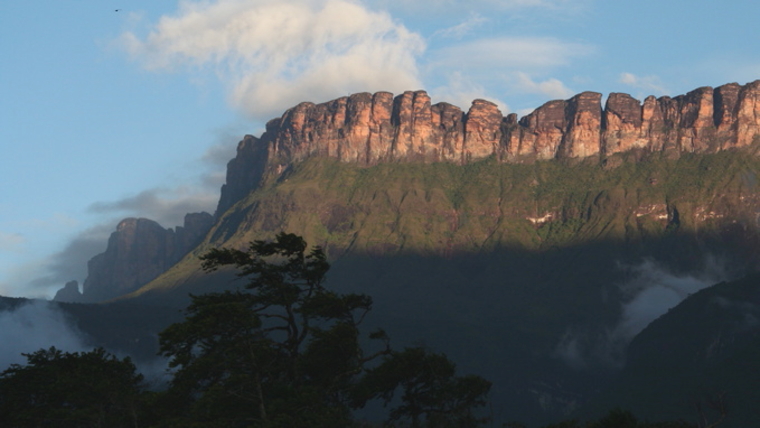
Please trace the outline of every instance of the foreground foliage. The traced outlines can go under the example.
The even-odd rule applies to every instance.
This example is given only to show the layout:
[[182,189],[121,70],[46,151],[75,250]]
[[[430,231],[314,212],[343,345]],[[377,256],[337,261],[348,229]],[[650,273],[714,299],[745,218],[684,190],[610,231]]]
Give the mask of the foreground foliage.
[[[331,427],[374,426],[356,421],[352,412],[375,400],[389,409],[383,427],[481,427],[491,420],[484,414],[491,383],[478,376],[458,376],[455,364],[444,355],[419,347],[392,350],[388,336],[381,329],[373,332],[363,341],[359,326],[373,306],[371,297],[361,294],[340,294],[325,288],[325,276],[330,267],[320,247],[307,252],[306,242],[299,236],[281,233],[272,242],[254,241],[247,251],[215,248],[203,257],[206,271],[233,265],[248,282],[239,290],[193,296],[184,321],[172,325],[160,334],[161,355],[168,357],[172,377],[167,391],[149,392],[129,358],[121,360],[99,349],[83,353],[68,353],[52,348],[27,355],[27,365],[14,365],[0,374],[0,427]],[[616,410],[599,420],[585,423],[569,420],[545,428],[692,428],[696,426],[685,422],[641,422],[628,412]]]
[[[555,424],[549,425],[543,428],[707,428],[707,425],[698,425],[682,421],[667,421],[657,422],[641,421],[631,412],[620,409],[613,409],[608,414],[597,420],[588,422],[584,424],[576,420],[568,420]],[[713,428],[718,425],[708,425]]]
[[248,281],[243,290],[193,296],[185,321],[171,326],[161,334],[161,354],[170,358],[170,367],[177,369],[168,394],[175,410],[174,423],[197,423],[229,427],[338,427],[352,425],[352,408],[361,408],[372,398],[383,397],[388,404],[396,390],[402,391],[401,405],[390,412],[392,421],[408,419],[413,426],[477,426],[486,419],[473,417],[474,409],[485,405],[490,383],[479,377],[455,377],[455,365],[444,356],[418,348],[397,352],[391,350],[388,337],[381,329],[368,335],[377,344],[374,352],[366,353],[360,344],[360,324],[372,306],[372,298],[361,294],[339,294],[325,288],[324,283],[329,266],[323,251],[317,247],[308,252],[306,242],[297,235],[280,233],[273,242],[254,241],[246,252],[234,249],[215,249],[203,256],[204,270],[213,270],[229,265],[235,266]]
[[386,406],[392,402],[397,391],[401,391],[400,403],[390,411],[390,422],[409,422],[411,427],[420,427],[424,425],[434,427],[475,427],[490,421],[485,417],[478,417],[473,409],[487,405],[486,397],[491,386],[490,382],[478,376],[455,377],[456,366],[444,355],[431,353],[420,347],[393,353],[379,366],[369,370],[356,386],[354,395],[358,406],[363,406],[370,399],[381,398]]
[[142,385],[143,376],[136,373],[136,368],[128,357],[121,360],[100,348],[87,352],[68,353],[53,347],[26,355],[27,365],[14,364],[0,374],[0,427],[49,427],[53,428],[80,427],[138,427],[143,406],[142,399],[147,396]]

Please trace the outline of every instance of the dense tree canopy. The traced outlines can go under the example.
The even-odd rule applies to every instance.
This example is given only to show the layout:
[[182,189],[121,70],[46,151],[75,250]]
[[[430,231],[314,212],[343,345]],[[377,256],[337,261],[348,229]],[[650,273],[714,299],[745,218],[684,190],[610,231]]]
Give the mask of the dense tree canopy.
[[0,374],[0,426],[11,428],[40,427],[61,428],[72,427],[134,427],[139,425],[143,376],[136,373],[136,368],[129,358],[120,359],[99,348],[89,352],[64,352],[53,347],[26,355],[27,365],[14,364]]

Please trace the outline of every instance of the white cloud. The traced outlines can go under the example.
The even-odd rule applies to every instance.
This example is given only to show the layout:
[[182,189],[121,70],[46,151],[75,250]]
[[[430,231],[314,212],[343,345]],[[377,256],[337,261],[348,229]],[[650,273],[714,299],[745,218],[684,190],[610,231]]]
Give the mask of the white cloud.
[[566,99],[574,95],[574,92],[568,88],[559,80],[555,78],[552,78],[539,82],[534,81],[530,76],[525,73],[519,72],[516,74],[518,89],[521,91],[529,93],[534,93],[546,95],[552,98],[559,99]]
[[667,89],[663,85],[659,77],[655,76],[647,76],[641,77],[631,73],[625,72],[620,74],[619,82],[625,84],[642,91],[648,91],[647,95],[662,95],[668,93]]
[[122,45],[148,69],[211,68],[229,88],[229,98],[232,104],[254,117],[267,118],[307,98],[320,101],[358,91],[399,91],[419,87],[416,57],[424,51],[425,44],[422,38],[395,21],[386,13],[372,11],[358,3],[347,0],[262,0],[220,0],[213,2],[181,2],[177,16],[163,16],[144,40],[130,31],[121,36]]
[[[147,68],[153,70],[178,70],[201,73],[212,71],[226,85],[230,104],[257,119],[270,119],[304,100],[321,102],[355,92],[386,90],[394,93],[427,88],[422,80],[436,87],[430,92],[466,109],[473,98],[495,99],[493,95],[504,95],[504,78],[519,72],[529,75],[545,74],[549,69],[570,64],[574,59],[594,53],[594,46],[547,37],[529,37],[511,36],[480,38],[427,51],[424,38],[393,19],[389,13],[373,10],[356,0],[217,0],[204,2],[181,2],[177,13],[163,17],[145,33],[125,32],[120,39],[123,47]],[[449,0],[443,6],[447,16],[462,16],[463,20],[457,24],[433,33],[430,38],[454,40],[477,35],[478,27],[491,19],[472,10],[493,10],[500,14],[506,11],[542,9],[548,11],[578,9],[580,3],[567,0],[521,0],[503,1],[481,0],[474,6],[460,0]],[[563,97],[570,93],[563,83],[555,79],[539,82],[529,80],[521,92],[544,94],[551,97]],[[416,6],[404,6],[409,2],[381,1],[372,5],[400,13]],[[494,100],[506,111],[509,107],[499,100]],[[441,75],[448,80],[441,84]]]

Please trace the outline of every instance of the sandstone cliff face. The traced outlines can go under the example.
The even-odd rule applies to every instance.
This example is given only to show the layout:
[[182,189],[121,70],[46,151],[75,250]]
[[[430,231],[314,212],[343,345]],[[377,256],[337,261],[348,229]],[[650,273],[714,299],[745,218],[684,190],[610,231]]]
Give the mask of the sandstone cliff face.
[[602,109],[600,93],[585,92],[566,100],[550,101],[518,121],[514,113],[504,117],[495,104],[484,100],[475,100],[467,112],[447,103],[433,104],[425,91],[408,91],[395,97],[387,92],[356,94],[320,104],[302,103],[267,124],[266,132],[259,138],[247,135],[238,147],[238,155],[228,164],[227,183],[223,189],[217,213],[222,213],[259,184],[267,174],[279,174],[293,162],[311,156],[326,156],[365,166],[394,161],[465,163],[492,156],[503,162],[527,162],[536,160],[602,158],[636,149],[676,154],[687,152],[709,152],[750,146],[760,133],[760,80],[742,86],[732,83],[715,88],[703,87],[677,97],[646,98],[643,103],[626,94],[612,93]]
[[213,224],[213,217],[207,213],[194,213],[185,215],[184,226],[166,230],[154,221],[143,218],[130,218],[122,220],[118,225],[116,231],[111,234],[106,251],[92,258],[88,263],[88,276],[83,285],[82,301],[91,302],[101,301],[113,298],[132,292],[164,272],[179,260],[199,243]]

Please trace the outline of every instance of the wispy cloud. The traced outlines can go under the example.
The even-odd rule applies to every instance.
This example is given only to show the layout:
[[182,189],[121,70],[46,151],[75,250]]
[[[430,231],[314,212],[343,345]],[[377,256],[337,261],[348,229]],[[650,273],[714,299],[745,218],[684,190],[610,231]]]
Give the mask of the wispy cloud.
[[219,198],[220,189],[226,178],[226,164],[235,157],[237,144],[243,137],[237,130],[229,127],[216,129],[214,133],[214,141],[199,158],[189,164],[188,167],[198,171],[195,184],[176,186],[159,186],[117,199],[109,201],[99,201],[91,204],[88,209],[91,213],[106,214],[122,217],[145,217],[156,221],[164,227],[172,227],[183,224],[185,214],[203,211],[213,213]]
[[546,37],[498,37],[477,40],[453,45],[442,48],[432,53],[434,65],[471,70],[477,70],[482,73],[491,75],[510,70],[543,69],[568,64],[572,59],[588,55],[594,52],[594,48],[589,45],[579,43],[567,42],[554,38]]
[[[145,217],[156,221],[164,227],[174,227],[183,224],[185,214],[199,211],[214,212],[218,200],[220,187],[224,182],[227,162],[234,157],[237,143],[242,137],[234,126],[214,130],[214,143],[197,159],[187,166],[199,172],[194,185],[155,187],[119,199],[95,202],[88,207],[89,212],[100,215],[100,221],[72,237],[61,250],[48,256],[14,267],[10,275],[10,284],[4,284],[0,294],[17,295],[23,283],[26,296],[49,298],[68,281],[75,280],[83,283],[87,275],[87,263],[94,256],[106,250],[109,235],[114,232],[119,221],[126,217]],[[67,225],[72,229],[71,220],[64,216],[55,215],[45,220],[33,220],[40,228]]]
[[127,216],[133,216],[146,217],[156,221],[165,227],[171,227],[182,224],[185,214],[199,211],[213,212],[218,198],[218,194],[207,192],[198,192],[195,188],[183,187],[176,188],[156,188],[145,190],[137,194],[113,201],[105,202],[97,202],[90,205],[89,210],[94,213],[112,213]]
[[432,37],[452,38],[459,39],[468,34],[483,23],[488,20],[478,13],[471,13],[469,17],[464,21],[456,25],[436,31],[433,33]]
[[236,149],[239,141],[243,139],[243,134],[236,130],[228,129],[217,129],[215,133],[216,135],[216,142],[207,148],[201,157],[200,160],[207,172],[199,177],[200,183],[205,190],[218,198],[220,188],[225,183],[226,177],[226,166],[236,155]]
[[220,170],[224,172],[228,162],[236,156],[236,151],[237,143],[244,138],[239,133],[224,129],[219,129],[216,133],[217,135],[216,142],[212,145],[208,147],[201,157],[201,161],[209,166],[215,171]]
[[62,250],[44,258],[19,267],[14,271],[14,276],[21,283],[27,284],[27,296],[34,297],[47,297],[51,290],[61,288],[67,282],[73,280],[83,282],[87,274],[87,263],[92,257],[106,249],[108,238],[115,229],[115,223],[109,221],[89,228],[83,231],[69,241]]
[[560,80],[553,78],[538,82],[534,81],[527,73],[518,72],[516,74],[518,90],[524,92],[542,94],[552,98],[560,99],[564,99],[568,98],[574,94],[572,90],[565,86]]
[[510,111],[509,106],[503,101],[490,95],[484,87],[476,83],[459,72],[452,72],[447,75],[445,84],[439,87],[433,88],[430,92],[433,102],[445,101],[459,107],[466,112],[474,99],[486,99],[497,104],[504,115]]
[[638,96],[642,96],[644,92],[647,95],[663,95],[669,92],[664,86],[659,77],[651,75],[647,76],[638,76],[632,73],[626,72],[621,73],[618,81],[623,84],[628,85],[640,91],[644,91]]
[[125,32],[121,37],[122,46],[148,69],[159,70],[193,69],[210,67],[228,87],[231,103],[253,117],[266,119],[301,101],[306,97],[319,101],[353,92],[382,90],[399,91],[420,86],[416,58],[426,47],[422,37],[393,20],[389,14],[370,10],[358,3],[346,0],[291,0],[285,1],[219,0],[199,3],[182,2],[176,16],[163,16],[146,37],[141,37],[132,32]]
[[12,273],[12,278],[20,284],[26,284],[25,295],[30,297],[45,298],[52,297],[55,291],[71,280],[77,280],[82,284],[87,276],[87,263],[94,256],[106,250],[109,235],[114,232],[119,220],[126,217],[145,217],[156,221],[164,227],[172,227],[183,224],[185,214],[200,211],[213,212],[218,198],[218,190],[214,192],[196,188],[180,187],[178,188],[154,188],[118,200],[94,203],[89,208],[90,213],[105,214],[105,220],[79,233],[67,242],[63,249],[46,257],[16,267]]

